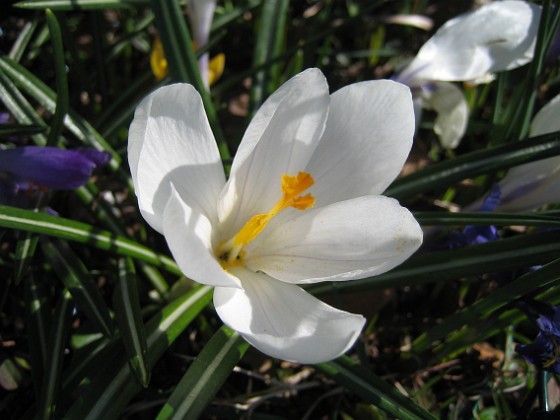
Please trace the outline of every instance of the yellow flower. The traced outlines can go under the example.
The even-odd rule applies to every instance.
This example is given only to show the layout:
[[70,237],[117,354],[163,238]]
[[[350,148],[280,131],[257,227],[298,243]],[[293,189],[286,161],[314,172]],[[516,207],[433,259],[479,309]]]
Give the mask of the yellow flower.
[[[156,36],[153,43],[150,58],[150,65],[153,73],[157,81],[162,80],[168,73],[168,63],[165,57],[162,43],[160,37]],[[225,55],[221,52],[211,59],[209,63],[208,70],[207,81],[210,86],[220,79],[224,71],[225,65]]]

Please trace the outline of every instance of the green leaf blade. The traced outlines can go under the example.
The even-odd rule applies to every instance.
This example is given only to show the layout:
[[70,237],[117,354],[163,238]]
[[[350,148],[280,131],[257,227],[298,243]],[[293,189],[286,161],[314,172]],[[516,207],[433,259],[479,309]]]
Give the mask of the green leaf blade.
[[118,281],[113,297],[115,311],[116,317],[124,346],[127,352],[130,366],[139,384],[146,388],[150,379],[150,369],[148,361],[148,348],[146,334],[143,322],[137,287],[136,277],[132,260],[125,258],[119,260],[118,267],[119,270]]
[[209,341],[187,371],[158,415],[156,420],[175,420],[187,418],[198,418],[213,398],[241,358],[249,346],[238,334],[224,325]]
[[41,242],[43,251],[53,266],[59,277],[61,279],[79,307],[91,322],[95,324],[98,330],[108,337],[112,336],[114,332],[113,322],[108,309],[97,287],[91,278],[84,264],[66,242],[56,239],[50,240],[45,239]]

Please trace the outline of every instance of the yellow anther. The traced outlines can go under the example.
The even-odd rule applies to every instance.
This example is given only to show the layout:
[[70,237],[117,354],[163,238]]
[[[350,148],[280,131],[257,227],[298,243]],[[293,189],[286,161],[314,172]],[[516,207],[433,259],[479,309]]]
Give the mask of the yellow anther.
[[[150,55],[150,64],[153,74],[158,82],[168,75],[168,63],[165,56],[162,41],[157,35],[152,45],[152,49]],[[207,77],[208,85],[212,86],[216,81],[220,79],[223,74],[225,66],[225,56],[223,53],[219,53],[214,57],[210,59],[208,66],[208,73]]]
[[168,64],[164,54],[163,46],[160,38],[157,35],[153,43],[151,52],[150,57],[150,63],[152,71],[157,81],[162,80],[168,73]]
[[276,204],[268,213],[255,215],[249,219],[237,234],[233,238],[219,246],[218,251],[219,256],[229,264],[233,263],[239,258],[242,248],[254,239],[266,226],[272,218],[285,208],[292,207],[299,210],[304,210],[312,207],[315,203],[315,199],[312,194],[299,195],[314,184],[313,177],[308,173],[304,172],[299,172],[297,176],[282,175],[281,180],[282,184],[281,188],[282,192],[282,196]]
[[220,79],[224,72],[225,66],[225,55],[222,53],[220,53],[215,56],[211,58],[208,66],[208,85],[211,86]]

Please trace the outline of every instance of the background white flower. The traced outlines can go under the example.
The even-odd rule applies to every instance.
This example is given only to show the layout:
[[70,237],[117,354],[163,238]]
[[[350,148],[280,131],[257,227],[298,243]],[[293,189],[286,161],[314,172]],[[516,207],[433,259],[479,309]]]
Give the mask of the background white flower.
[[410,86],[415,93],[418,113],[423,108],[434,110],[438,113],[435,123],[435,129],[444,147],[451,148],[457,147],[466,130],[468,118],[468,107],[461,89],[448,82],[461,81],[488,82],[490,73],[513,69],[532,61],[535,46],[541,11],[540,6],[523,1],[510,0],[489,3],[472,12],[460,15],[448,21],[423,45],[414,59],[397,75],[396,80]]
[[[193,31],[193,39],[196,49],[202,48],[208,43],[211,27],[216,6],[216,0],[187,0],[187,9],[189,13],[189,18]],[[199,64],[202,80],[208,89],[209,81],[208,75],[209,69],[209,53],[207,52],[200,56],[199,60]]]
[[[554,203],[560,203],[560,155],[528,163],[511,168],[506,175],[499,183],[501,191],[501,203],[498,207],[497,211],[523,211],[532,210],[545,204]],[[560,94],[543,107],[535,116],[531,124],[530,136],[536,136],[560,131]]]
[[307,363],[329,360],[345,352],[356,341],[365,321],[363,317],[330,307],[304,291],[297,285],[322,281],[343,281],[368,277],[385,272],[407,259],[421,244],[422,232],[412,215],[395,200],[380,195],[399,173],[410,150],[414,128],[411,94],[408,88],[393,81],[373,81],[350,85],[330,95],[325,78],[318,69],[310,69],[289,80],[266,101],[253,118],[238,149],[229,178],[226,182],[218,150],[203,109],[200,97],[191,85],[179,84],[161,88],[142,101],[136,111],[129,133],[129,161],[141,212],[153,228],[164,234],[172,254],[185,275],[198,282],[215,286],[214,302],[220,318],[258,349],[274,357]]

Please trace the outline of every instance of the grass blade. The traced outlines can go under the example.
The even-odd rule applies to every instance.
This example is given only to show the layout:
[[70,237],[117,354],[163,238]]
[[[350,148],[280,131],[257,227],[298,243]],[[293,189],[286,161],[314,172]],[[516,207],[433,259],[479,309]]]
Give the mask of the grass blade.
[[533,272],[523,275],[513,282],[502,287],[490,295],[476,302],[459,312],[446,318],[443,322],[430,330],[424,333],[413,341],[412,346],[415,352],[422,352],[428,350],[433,342],[442,339],[453,331],[458,329],[465,325],[478,323],[500,308],[515,301],[524,295],[535,291],[541,288],[550,287],[555,283],[560,282],[560,258]]
[[138,383],[144,387],[148,385],[150,377],[150,370],[147,358],[148,356],[148,349],[146,335],[141,312],[134,266],[131,259],[120,259],[118,265],[119,270],[118,281],[113,297],[115,313],[123,343],[128,356],[128,361]]
[[414,216],[422,226],[437,226],[448,225],[452,226],[463,225],[468,225],[485,226],[489,225],[500,226],[545,226],[552,227],[560,225],[560,218],[544,214],[540,214],[535,212],[519,213],[493,212],[461,212],[457,213],[443,212],[414,212]]
[[181,272],[173,260],[166,256],[154,252],[150,249],[134,241],[87,224],[63,218],[7,206],[0,205],[0,226],[9,228],[38,233],[73,241],[84,243],[97,248],[114,252],[120,255],[134,258],[164,269],[174,274],[181,275]]
[[[133,374],[124,354],[118,354],[105,364],[103,369],[93,380],[89,386],[66,414],[65,418],[76,418],[87,420],[110,418],[117,418],[126,405],[140,389],[139,383],[132,379]],[[211,300],[212,288],[208,286],[200,286],[177,299],[165,307],[146,324],[149,360],[150,366],[154,366],[156,362],[182,332]]]
[[0,98],[6,107],[21,125],[39,127],[42,129],[38,133],[31,136],[33,140],[37,145],[44,146],[47,141],[47,137],[41,132],[47,130],[48,126],[42,119],[38,117],[34,109],[19,91],[11,80],[0,70]]
[[68,82],[66,74],[66,67],[64,57],[64,49],[60,27],[55,15],[51,10],[47,9],[45,13],[50,35],[53,52],[54,67],[55,71],[56,97],[55,111],[53,117],[50,127],[49,135],[47,141],[47,146],[57,146],[59,138],[62,132],[64,125],[64,120],[67,114],[69,107],[69,99]]
[[223,325],[214,335],[199,354],[185,374],[158,415],[156,420],[175,420],[188,418],[194,419],[199,417],[228,377],[249,346],[237,333]]
[[36,395],[38,400],[45,370],[48,364],[47,354],[49,333],[51,325],[51,306],[46,286],[44,281],[36,279],[31,272],[25,279],[24,285],[25,289],[26,319],[26,323],[28,330],[28,335],[30,356],[33,368],[31,372]]
[[36,10],[48,9],[65,11],[78,10],[94,10],[117,9],[131,9],[138,6],[147,5],[149,0],[30,0],[26,1],[22,1],[14,4],[14,7]]
[[[285,0],[265,0],[262,5],[258,32],[256,39],[255,51],[254,55],[253,66],[258,67],[263,65],[271,60],[271,58],[281,54],[285,36],[288,5],[289,2]],[[251,114],[253,114],[280,83],[278,76],[281,64],[277,63],[262,69],[255,74],[251,91]]]
[[408,419],[412,420],[423,419],[435,419],[437,418],[411,400],[403,395],[395,388],[387,383],[372,372],[346,356],[343,356],[333,361],[317,364],[317,368],[340,384],[370,403],[371,403],[395,417],[403,420]]
[[[42,106],[50,112],[54,114],[56,107],[56,93],[39,79],[25,68],[18,63],[6,57],[0,57],[0,74],[5,73],[14,83],[38,102]],[[90,146],[111,153],[113,158],[108,166],[113,170],[119,169],[121,157],[111,146],[85,119],[81,117],[73,110],[69,108],[66,118],[64,119],[65,127],[81,141]],[[124,176],[124,172],[120,174]]]
[[109,337],[113,335],[114,331],[114,326],[108,309],[96,285],[93,281],[85,266],[67,243],[57,239],[48,240],[44,239],[41,243],[43,251],[47,258],[51,263],[55,271],[66,287],[74,299],[77,305],[91,322],[95,324],[96,328],[106,336]]
[[0,138],[4,137],[19,136],[28,136],[45,132],[46,128],[39,125],[7,124],[2,124],[0,127]]
[[560,155],[560,137],[557,133],[553,133],[488,149],[471,152],[461,156],[430,165],[396,181],[386,190],[385,195],[400,199],[408,198],[416,194],[442,189],[464,179],[478,175],[491,173],[526,163]]
[[61,382],[62,365],[64,357],[64,351],[70,328],[72,301],[70,293],[64,291],[53,315],[53,322],[48,347],[47,364],[42,384],[37,419],[49,419],[54,417],[57,408],[56,405],[59,398],[59,393]]
[[20,61],[26,48],[28,45],[34,33],[37,28],[38,23],[38,19],[34,19],[30,22],[27,22],[22,29],[16,41],[13,45],[9,53],[10,58],[16,61]]
[[17,243],[16,252],[14,258],[14,272],[15,284],[18,285],[27,272],[35,252],[39,238],[37,235],[27,232]]
[[312,294],[354,292],[386,287],[397,287],[453,280],[476,275],[527,268],[534,265],[547,263],[560,257],[560,243],[558,239],[558,232],[546,232],[522,236],[518,236],[478,245],[469,246],[464,248],[415,255],[397,268],[389,272],[374,277],[346,282],[325,283],[307,288]]

